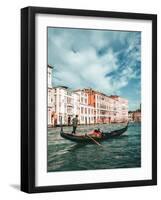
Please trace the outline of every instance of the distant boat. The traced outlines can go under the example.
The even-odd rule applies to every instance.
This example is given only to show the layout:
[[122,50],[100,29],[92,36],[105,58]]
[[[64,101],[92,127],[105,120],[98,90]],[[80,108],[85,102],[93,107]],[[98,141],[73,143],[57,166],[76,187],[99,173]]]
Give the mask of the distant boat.
[[121,135],[125,132],[127,131],[128,127],[128,122],[127,125],[123,128],[109,132],[99,132],[101,133],[100,137],[92,136],[88,134],[80,135],[78,135],[70,133],[66,133],[63,131],[63,127],[61,127],[61,129],[60,133],[61,137],[62,137],[71,141],[79,143],[92,143],[96,142],[95,143],[103,141],[108,139],[117,137]]

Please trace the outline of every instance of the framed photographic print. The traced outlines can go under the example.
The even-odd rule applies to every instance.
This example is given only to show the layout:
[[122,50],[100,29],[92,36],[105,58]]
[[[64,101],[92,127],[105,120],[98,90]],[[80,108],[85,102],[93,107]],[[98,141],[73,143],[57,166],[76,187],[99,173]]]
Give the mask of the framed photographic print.
[[153,14],[144,14],[86,10],[34,7],[21,8],[21,190],[27,193],[108,188],[153,185],[157,185],[157,16]]

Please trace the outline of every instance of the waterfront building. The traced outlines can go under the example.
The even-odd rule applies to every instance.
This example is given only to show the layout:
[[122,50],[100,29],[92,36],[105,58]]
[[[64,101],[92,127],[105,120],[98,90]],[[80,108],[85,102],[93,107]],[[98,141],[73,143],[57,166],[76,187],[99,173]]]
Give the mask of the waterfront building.
[[88,97],[88,105],[93,107],[94,109],[94,123],[104,123],[106,122],[108,113],[107,112],[107,101],[106,101],[107,99],[105,95],[99,92],[92,89],[84,89],[84,90]]
[[141,110],[140,109],[133,111],[129,111],[128,115],[129,117],[128,116],[129,120],[130,121],[137,122],[141,122]]
[[112,95],[109,97],[116,101],[114,103],[114,108],[115,122],[127,122],[128,120],[128,100],[116,95]]
[[[62,86],[52,87],[52,79],[53,67],[48,64],[48,126],[51,127],[62,124],[67,125],[72,125],[72,119],[78,114],[79,123],[82,124],[108,123],[121,122],[128,122],[128,101],[122,97],[114,95],[110,96],[98,91],[91,89],[92,88],[86,89],[80,89],[73,91],[66,86]],[[135,112],[135,118],[139,121],[139,114]],[[134,118],[134,113],[133,116]]]
[[96,104],[95,102],[96,123],[110,123],[112,121],[113,117],[113,108],[112,106],[113,100],[111,99],[106,95],[102,93],[98,92],[96,92],[95,96],[95,100]]
[[78,94],[73,92],[72,94],[73,98],[73,114],[72,118],[76,116],[77,114],[79,119],[80,111],[80,103],[79,102],[80,98]]
[[133,120],[136,122],[141,122],[141,111],[140,110],[136,110],[133,114]]
[[84,89],[84,90],[88,95],[88,101],[89,105],[94,106],[94,122],[97,123],[103,123],[120,122],[124,122],[128,121],[128,101],[118,96],[107,96],[106,94],[96,91],[92,89]]
[[55,108],[57,115],[57,124],[55,125],[60,125],[62,122],[62,124],[71,125],[72,121],[72,119],[75,115],[79,115],[79,98],[78,94],[73,93],[68,87],[64,86],[61,86],[53,88],[53,92],[55,97]]
[[54,126],[55,122],[56,115],[55,110],[55,105],[53,96],[52,85],[52,75],[53,67],[49,65],[47,66],[48,68],[48,116],[47,114],[48,122],[48,126],[50,127]]
[[89,104],[88,94],[84,91],[86,90],[76,90],[73,92],[79,96],[79,123],[82,124],[94,124],[94,106]]
[[52,107],[49,110],[52,110],[52,115],[49,111],[52,126],[56,125],[60,125],[61,123],[65,125],[72,125],[72,119],[78,114],[79,122],[81,124],[109,123],[124,122],[128,121],[128,101],[118,96],[108,96],[100,92],[90,89],[83,89],[72,91],[67,87],[62,86],[52,88],[49,92],[48,98],[48,105]]

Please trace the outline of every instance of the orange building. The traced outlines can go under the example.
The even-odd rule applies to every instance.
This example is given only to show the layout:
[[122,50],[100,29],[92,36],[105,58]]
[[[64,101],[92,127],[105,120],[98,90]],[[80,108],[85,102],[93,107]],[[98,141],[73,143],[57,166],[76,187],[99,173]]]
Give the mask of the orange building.
[[82,90],[85,91],[88,95],[88,102],[89,106],[93,106],[95,108],[94,111],[94,122],[97,123],[103,123],[120,122],[124,122],[128,121],[128,102],[126,99],[122,98],[119,96],[107,96],[106,94],[96,91],[92,89],[86,89]]
[[90,101],[89,103],[89,97],[88,93],[85,92],[85,90],[77,89],[79,90],[76,90],[73,92],[79,95],[79,106],[80,110],[79,115],[79,120],[80,124],[94,124],[94,108],[93,103],[92,105]]

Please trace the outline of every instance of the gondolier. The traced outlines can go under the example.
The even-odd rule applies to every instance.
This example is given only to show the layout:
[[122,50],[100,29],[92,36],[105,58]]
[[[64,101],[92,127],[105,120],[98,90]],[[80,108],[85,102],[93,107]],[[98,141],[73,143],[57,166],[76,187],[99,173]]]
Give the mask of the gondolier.
[[75,134],[76,132],[77,127],[78,123],[78,115],[76,115],[75,118],[72,119],[73,130],[72,133]]

